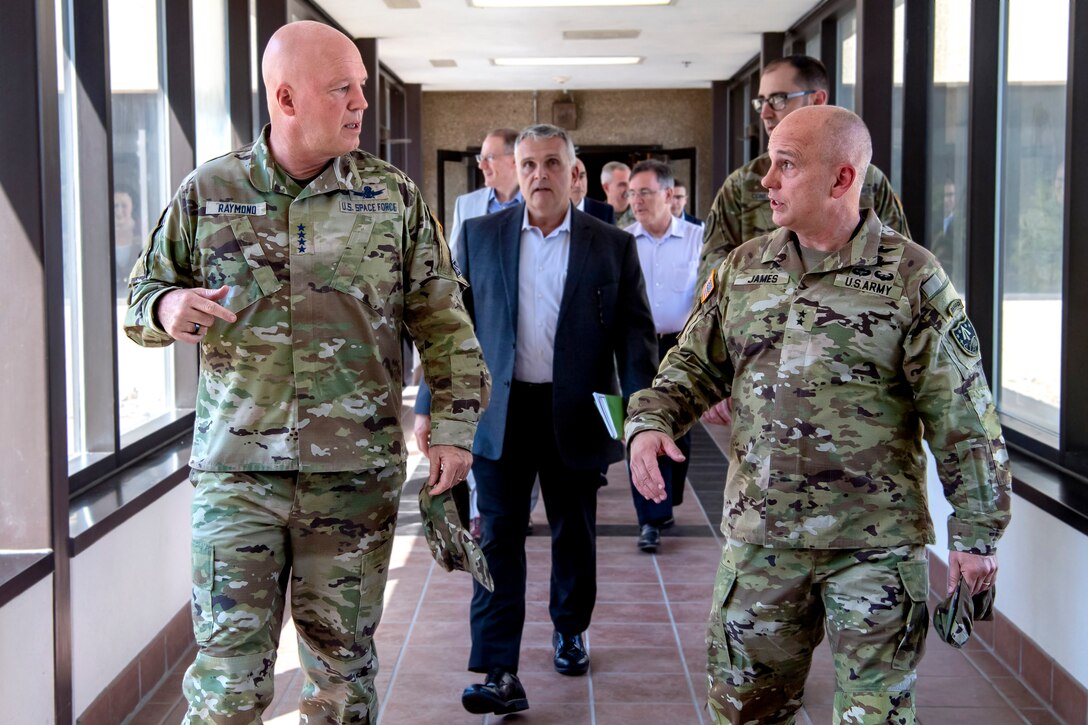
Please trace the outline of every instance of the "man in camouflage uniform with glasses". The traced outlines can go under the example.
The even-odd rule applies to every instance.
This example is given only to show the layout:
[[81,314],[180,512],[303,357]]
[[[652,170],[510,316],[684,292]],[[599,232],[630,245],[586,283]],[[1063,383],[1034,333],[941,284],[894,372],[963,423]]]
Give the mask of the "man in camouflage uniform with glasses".
[[[705,223],[698,278],[703,281],[726,257],[728,253],[747,240],[774,231],[778,226],[773,220],[766,190],[760,183],[770,168],[769,155],[763,153],[728,176],[716,195]],[[758,98],[752,100],[753,107],[759,114],[768,135],[790,113],[802,107],[828,104],[830,82],[825,65],[818,59],[803,55],[791,55],[768,63],[761,74]],[[861,196],[861,208],[873,208],[884,223],[909,239],[910,234],[901,202],[885,176],[876,166],[870,164],[865,173]],[[729,400],[722,400],[711,407],[702,419],[707,422],[728,425],[731,419]]]
[[935,257],[882,223],[873,210],[859,208],[864,176],[872,153],[868,130],[855,114],[837,107],[816,106],[791,113],[769,137],[770,168],[763,181],[778,231],[744,242],[707,277],[677,346],[664,359],[652,387],[631,397],[625,433],[630,446],[632,483],[650,500],[662,500],[666,493],[656,456],[682,457],[674,442],[709,404],[732,394],[735,406],[721,529],[727,539],[718,569],[707,636],[709,710],[716,723],[794,723],[815,646],[828,634],[837,675],[833,723],[914,723],[914,689],[928,624],[926,544],[935,542],[927,504],[925,439],[953,513],[948,519],[949,592],[962,580],[973,594],[992,588],[997,568],[996,544],[1009,521],[1010,477],[1007,451],[981,363],[979,342],[961,301]]
[[[188,723],[255,723],[272,700],[274,664],[288,584],[305,678],[299,712],[305,723],[373,723],[377,717],[373,636],[380,617],[407,454],[401,429],[402,327],[416,340],[434,397],[429,492],[437,495],[463,479],[470,467],[472,438],[491,383],[461,297],[462,282],[420,190],[397,169],[358,149],[367,72],[352,40],[326,25],[304,21],[283,26],[270,38],[262,65],[272,123],[255,143],[203,164],[182,183],[133,272],[126,333],[141,345],[162,346],[177,340],[200,345],[201,359],[192,452],[192,609],[198,653],[184,680]],[[428,532],[452,542],[469,538],[453,526],[429,520]],[[443,564],[465,563],[463,553],[438,549]],[[441,501],[427,501],[429,515],[448,518]]]

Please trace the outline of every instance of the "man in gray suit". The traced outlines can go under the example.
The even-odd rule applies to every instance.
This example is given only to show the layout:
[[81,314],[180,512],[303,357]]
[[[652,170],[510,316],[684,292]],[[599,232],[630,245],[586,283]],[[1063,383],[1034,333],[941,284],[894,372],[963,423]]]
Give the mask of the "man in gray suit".
[[514,145],[518,132],[508,128],[499,128],[488,133],[481,146],[481,151],[476,156],[477,164],[484,176],[484,187],[460,196],[455,201],[453,221],[447,240],[451,249],[455,248],[465,220],[502,210],[523,201],[518,182],[514,159]]

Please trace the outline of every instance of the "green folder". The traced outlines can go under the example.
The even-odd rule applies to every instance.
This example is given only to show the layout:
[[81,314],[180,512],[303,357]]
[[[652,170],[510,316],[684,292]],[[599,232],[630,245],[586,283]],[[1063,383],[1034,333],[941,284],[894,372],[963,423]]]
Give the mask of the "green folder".
[[624,416],[622,397],[618,395],[593,393],[594,403],[611,437],[617,440],[622,440]]

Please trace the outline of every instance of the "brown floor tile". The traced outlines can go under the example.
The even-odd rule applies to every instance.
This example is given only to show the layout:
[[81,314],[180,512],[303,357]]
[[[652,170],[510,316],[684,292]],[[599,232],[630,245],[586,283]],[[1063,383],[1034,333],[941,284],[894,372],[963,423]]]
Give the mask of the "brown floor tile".
[[1046,703],[1052,702],[1053,667],[1052,662],[1040,648],[1028,638],[1024,637],[1021,644],[1021,671],[1025,684],[1037,694]]
[[599,585],[606,582],[629,583],[640,583],[660,589],[657,573],[651,565],[638,566],[640,565],[607,566],[597,565],[597,580]]
[[1075,723],[1088,722],[1088,692],[1059,667],[1055,667],[1054,672],[1053,695],[1052,701],[1054,709],[1066,722]]
[[418,646],[434,647],[439,646],[458,646],[466,650],[470,642],[470,633],[469,622],[467,616],[463,620],[452,622],[433,621],[420,618],[416,623],[411,632],[411,637],[408,648],[413,649]]
[[691,704],[692,697],[687,677],[682,674],[668,674],[650,678],[638,673],[594,673],[594,701],[601,703],[660,703]]
[[1030,725],[1069,725],[1069,723],[1055,716],[1055,714],[1047,709],[1024,709],[1021,713]]
[[1017,708],[1045,708],[1047,704],[1040,700],[1037,694],[1028,689],[1022,681],[1013,677],[994,677],[990,679],[992,686],[998,690]]
[[460,696],[458,692],[457,700],[448,702],[437,702],[431,698],[423,699],[404,699],[389,703],[383,712],[380,719],[381,725],[420,725],[426,723],[442,723],[442,725],[482,725],[484,716],[468,714],[460,705]]
[[170,712],[177,703],[146,703],[127,725],[162,725]]
[[616,603],[659,603],[664,602],[664,596],[660,587],[656,585],[650,586],[638,583],[598,582],[597,603],[611,602]]
[[706,601],[700,602],[676,601],[670,601],[669,607],[670,607],[674,621],[678,623],[700,624],[705,626],[709,618],[710,606],[710,598],[708,597]]
[[817,707],[824,706],[829,706],[833,705],[836,683],[833,672],[816,670],[811,672],[806,682],[803,699],[806,707],[813,706]]
[[713,583],[712,576],[706,583],[678,583],[666,581],[665,585],[667,598],[671,602],[690,602],[701,603],[708,607],[713,595]]
[[[1024,721],[1016,712],[1006,707],[933,707],[918,705],[917,710],[918,720],[925,725],[1021,725]],[[1028,720],[1034,725],[1038,725],[1036,720]]]
[[1007,666],[995,657],[992,653],[981,650],[973,650],[965,652],[965,656],[975,668],[988,677],[1009,677],[1011,673]]
[[593,614],[593,624],[614,623],[637,623],[642,625],[669,626],[668,610],[664,603],[634,602],[600,602],[595,606]]
[[992,686],[982,678],[944,677],[930,677],[920,674],[916,690],[917,701],[930,707],[963,708],[991,707],[1003,702]]
[[146,695],[152,691],[165,674],[167,665],[165,651],[165,639],[157,636],[140,655],[138,659],[138,664],[140,687],[140,696]]
[[671,725],[697,725],[701,722],[694,703],[688,708],[674,703],[600,703],[596,709],[596,725],[631,725],[635,723],[667,723]]
[[663,673],[684,673],[685,669],[676,647],[634,647],[604,646],[599,644],[592,647],[592,662],[595,674],[612,672],[619,673],[642,672],[650,674]]
[[458,672],[463,670],[467,667],[469,648],[463,644],[455,646],[425,646],[419,645],[409,646],[400,662],[398,676],[410,673],[441,673]]
[[552,669],[548,671],[519,671],[519,677],[526,691],[530,704],[537,703],[569,704],[588,705],[589,697],[589,676],[565,676],[557,673]]
[[639,624],[631,624],[593,623],[590,628],[590,642],[592,647],[597,645],[619,647],[634,644],[645,647],[676,647],[676,636],[669,626],[649,627]]

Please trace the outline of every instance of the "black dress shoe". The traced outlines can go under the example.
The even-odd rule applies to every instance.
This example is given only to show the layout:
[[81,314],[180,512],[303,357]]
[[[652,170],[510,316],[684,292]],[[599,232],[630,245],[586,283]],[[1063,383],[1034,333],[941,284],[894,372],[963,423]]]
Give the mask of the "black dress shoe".
[[645,524],[641,526],[640,534],[637,541],[637,545],[640,550],[647,553],[655,553],[660,543],[660,530],[656,527],[650,524]]
[[475,714],[484,714],[491,713],[502,715],[527,710],[529,706],[524,689],[516,675],[500,668],[494,668],[488,674],[483,684],[472,684],[464,690],[462,696],[462,705],[469,712]]
[[589,666],[589,656],[586,650],[582,634],[568,636],[555,631],[553,635],[553,645],[555,649],[554,664],[556,670],[559,674],[576,676],[585,674]]

